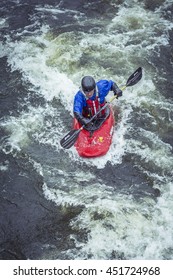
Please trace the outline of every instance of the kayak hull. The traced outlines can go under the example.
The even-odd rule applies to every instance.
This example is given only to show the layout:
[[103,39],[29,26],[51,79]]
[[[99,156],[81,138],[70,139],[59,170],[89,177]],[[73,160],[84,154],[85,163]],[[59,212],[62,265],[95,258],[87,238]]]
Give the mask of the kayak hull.
[[[110,107],[110,113],[106,120],[105,120],[101,126],[101,127],[96,130],[91,132],[85,129],[86,128],[82,129],[75,144],[75,147],[79,155],[79,156],[88,158],[91,157],[99,157],[105,155],[108,151],[112,142],[112,139],[114,130],[115,120],[113,110],[111,106]],[[74,129],[78,129],[82,126],[81,125],[77,120],[75,117],[73,127]]]

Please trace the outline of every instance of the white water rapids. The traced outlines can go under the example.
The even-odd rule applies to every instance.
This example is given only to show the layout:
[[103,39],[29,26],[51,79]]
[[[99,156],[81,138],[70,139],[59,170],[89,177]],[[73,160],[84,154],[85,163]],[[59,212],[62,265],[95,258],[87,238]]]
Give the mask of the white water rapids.
[[[38,15],[34,20],[39,21],[38,13],[42,14],[47,13],[54,19],[58,18],[61,13],[65,16],[70,13],[72,17],[81,28],[62,32],[50,26],[43,24],[31,33],[27,28],[18,32],[15,40],[8,36],[5,43],[0,44],[0,57],[6,56],[12,72],[16,70],[21,71],[23,83],[28,86],[28,96],[21,101],[28,109],[23,108],[17,115],[13,114],[1,120],[0,125],[8,131],[9,137],[1,141],[1,148],[6,153],[16,154],[23,151],[28,152],[30,158],[44,178],[43,192],[46,198],[67,209],[69,205],[82,208],[81,213],[71,220],[70,226],[79,233],[85,231],[87,237],[82,241],[77,234],[71,234],[70,239],[75,243],[75,248],[61,252],[64,258],[81,259],[91,258],[96,259],[123,258],[128,259],[173,259],[173,187],[172,176],[173,164],[172,145],[163,140],[164,133],[173,130],[172,118],[173,104],[172,99],[167,99],[157,85],[158,80],[165,82],[165,73],[161,76],[161,56],[160,48],[169,46],[169,32],[173,27],[173,23],[169,20],[164,18],[164,10],[171,8],[171,1],[165,1],[153,11],[148,9],[139,1],[126,1],[121,5],[116,4],[117,1],[112,1],[112,9],[115,13],[111,20],[103,17],[97,18],[89,18],[82,12],[63,9],[58,6],[38,5],[34,8]],[[124,85],[129,77],[140,65],[143,69],[143,78],[138,84],[125,90],[122,97],[114,105],[115,113],[118,118],[112,144],[108,153],[104,157],[93,159],[80,159],[74,147],[69,150],[63,150],[58,142],[71,128],[73,114],[72,110],[73,98],[80,85],[81,77],[88,74],[94,76],[96,80],[103,78],[115,80],[119,86]],[[124,165],[124,157],[129,157],[132,166],[137,167],[148,180],[152,182],[152,188],[160,190],[161,195],[154,200],[152,196],[144,195],[139,199],[135,199],[131,191],[136,183],[123,179],[123,173],[119,175],[120,184],[114,177],[119,166]],[[37,106],[29,102],[29,98],[33,93],[45,100],[45,104]],[[55,158],[45,158],[39,151],[39,146],[44,146],[45,150],[54,149]],[[105,176],[110,176],[110,181],[97,176],[96,170]],[[152,55],[158,59],[158,63],[151,60]],[[127,192],[121,192],[122,185],[126,188]],[[89,30],[85,31],[84,26],[90,26]],[[36,143],[35,150],[29,147]],[[5,21],[1,19],[0,23],[4,26]]]

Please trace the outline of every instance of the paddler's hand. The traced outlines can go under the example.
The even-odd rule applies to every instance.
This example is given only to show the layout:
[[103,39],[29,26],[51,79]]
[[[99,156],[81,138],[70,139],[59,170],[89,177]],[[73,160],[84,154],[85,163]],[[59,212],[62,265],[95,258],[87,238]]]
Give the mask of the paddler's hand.
[[116,91],[115,93],[114,91],[114,95],[118,96],[117,97],[117,99],[122,96],[122,90],[118,88]]
[[77,112],[74,112],[74,115],[77,120],[83,125],[88,125],[86,124],[90,123],[90,119],[88,118],[83,117],[82,115]]
[[113,90],[115,96],[116,94],[117,98],[117,99],[122,96],[122,90],[118,87],[116,83],[115,82],[112,86],[112,90]]
[[90,120],[90,119],[83,117],[82,120],[82,124],[87,125],[89,125],[91,123]]

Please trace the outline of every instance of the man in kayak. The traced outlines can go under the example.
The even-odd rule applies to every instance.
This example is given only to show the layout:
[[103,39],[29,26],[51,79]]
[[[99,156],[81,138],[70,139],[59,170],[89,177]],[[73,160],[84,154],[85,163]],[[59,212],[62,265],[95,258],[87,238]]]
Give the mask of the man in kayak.
[[74,103],[73,110],[75,118],[83,125],[87,125],[90,121],[90,118],[96,114],[105,104],[105,98],[109,92],[109,91],[113,91],[117,98],[121,96],[122,96],[122,90],[118,87],[116,83],[111,80],[101,80],[96,83],[93,77],[89,76],[84,76],[82,79],[81,84],[81,88],[76,94],[74,99]]

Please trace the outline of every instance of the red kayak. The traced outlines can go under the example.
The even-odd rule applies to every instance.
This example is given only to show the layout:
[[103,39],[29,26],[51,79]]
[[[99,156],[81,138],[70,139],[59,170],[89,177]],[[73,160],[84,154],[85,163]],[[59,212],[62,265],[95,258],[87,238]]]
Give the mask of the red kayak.
[[[87,129],[85,128],[82,129],[76,142],[75,141],[75,146],[78,153],[81,157],[97,157],[105,155],[108,151],[112,142],[113,133],[114,129],[115,122],[113,110],[111,106],[109,106],[105,117],[101,119],[101,118],[97,119],[95,123]],[[78,130],[81,126],[81,125],[74,117],[74,121],[73,128]]]

